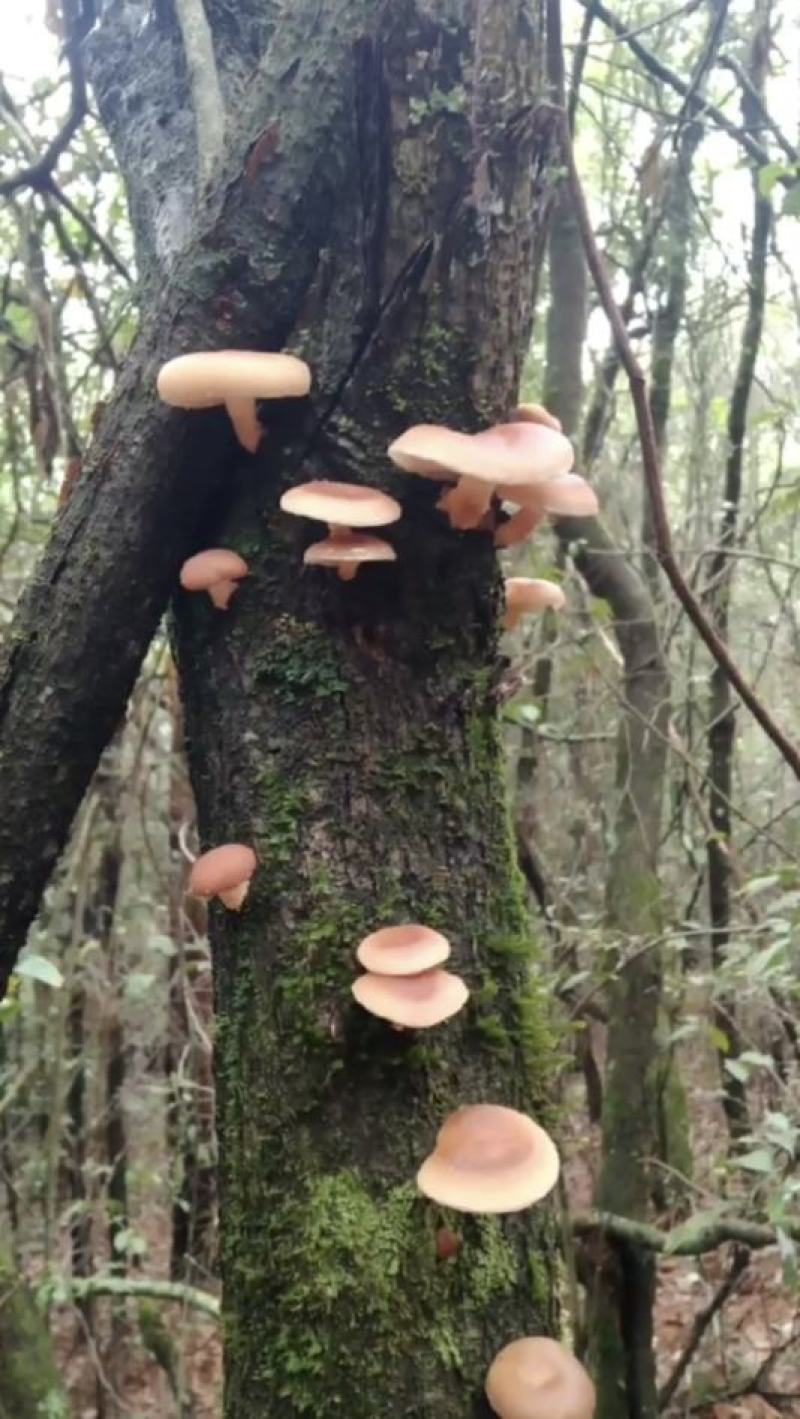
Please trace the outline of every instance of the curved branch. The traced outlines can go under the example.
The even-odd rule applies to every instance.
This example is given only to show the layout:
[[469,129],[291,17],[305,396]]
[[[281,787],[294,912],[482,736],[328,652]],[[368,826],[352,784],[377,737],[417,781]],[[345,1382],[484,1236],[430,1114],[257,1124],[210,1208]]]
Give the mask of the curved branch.
[[[618,1241],[629,1243],[657,1253],[699,1256],[729,1242],[739,1243],[755,1251],[777,1244],[775,1228],[736,1217],[690,1218],[675,1229],[663,1230],[652,1224],[635,1220],[601,1210],[592,1210],[574,1215],[571,1225],[575,1235],[586,1235],[599,1231]],[[800,1222],[785,1224],[781,1229],[794,1240],[800,1241]]]
[[211,1294],[185,1284],[153,1279],[131,1279],[123,1277],[98,1275],[70,1281],[67,1287],[67,1299],[79,1300],[96,1296],[130,1297],[176,1303],[201,1312],[219,1321],[220,1316],[220,1301]]

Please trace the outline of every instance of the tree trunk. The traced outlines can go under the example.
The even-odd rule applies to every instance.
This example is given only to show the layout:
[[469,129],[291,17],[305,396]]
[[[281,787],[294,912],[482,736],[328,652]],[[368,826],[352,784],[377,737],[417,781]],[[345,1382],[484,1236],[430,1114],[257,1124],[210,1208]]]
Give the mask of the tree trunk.
[[[443,1213],[417,1196],[413,1176],[447,1113],[462,1102],[492,1100],[540,1111],[549,1053],[503,798],[496,720],[498,578],[490,534],[454,534],[434,508],[435,486],[389,472],[385,446],[409,423],[435,420],[471,430],[512,407],[531,320],[533,259],[545,203],[553,117],[537,112],[543,49],[539,0],[296,0],[205,1],[210,38],[191,0],[179,9],[202,54],[183,47],[172,7],[124,2],[104,10],[87,50],[96,96],[128,184],[146,307],[143,334],[13,631],[0,688],[0,793],[27,810],[13,840],[0,822],[0,935],[7,969],[102,744],[111,734],[184,555],[212,541],[246,554],[252,574],[224,616],[202,598],[179,599],[176,633],[202,842],[252,841],[261,864],[242,916],[212,910],[217,1020],[222,1254],[227,1350],[226,1419],[399,1415],[450,1419],[481,1411],[483,1376],[494,1351],[516,1334],[554,1328],[553,1230],[547,1209],[505,1219],[463,1218],[459,1256],[439,1263],[434,1238]],[[160,360],[190,348],[291,346],[314,368],[312,400],[269,414],[269,431],[256,459],[240,452],[221,413],[175,414],[155,405],[151,392]],[[352,1005],[353,951],[362,932],[405,917],[443,927],[473,994],[469,1010],[428,1038],[393,1032]],[[277,511],[283,487],[319,475],[386,486],[403,500],[395,566],[368,568],[349,586],[327,572],[303,572],[302,552],[314,533]],[[226,136],[206,119],[221,94],[227,108]],[[213,176],[198,194],[192,172]]]

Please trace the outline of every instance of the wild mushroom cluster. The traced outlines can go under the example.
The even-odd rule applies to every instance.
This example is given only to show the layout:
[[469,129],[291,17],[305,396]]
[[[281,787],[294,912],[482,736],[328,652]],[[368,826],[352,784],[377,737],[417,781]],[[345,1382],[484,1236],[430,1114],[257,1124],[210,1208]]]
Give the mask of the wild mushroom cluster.
[[[597,498],[586,481],[572,472],[573,450],[557,419],[539,404],[520,404],[509,421],[470,435],[435,425],[414,425],[389,446],[389,458],[401,471],[446,484],[437,504],[455,529],[490,531],[498,548],[507,548],[529,537],[547,515],[584,517],[598,513]],[[550,1194],[559,1176],[559,1154],[547,1131],[523,1113],[501,1105],[481,1103],[461,1107],[447,1117],[415,1178],[420,1192],[441,1207],[472,1214],[510,1213],[528,1208]],[[446,937],[426,925],[414,923],[380,927],[361,941],[355,954],[364,972],[353,981],[352,993],[361,1008],[398,1030],[430,1029],[444,1023],[464,1008],[470,993],[462,978],[442,968],[452,950]],[[158,375],[158,391],[164,402],[188,410],[224,405],[241,446],[255,454],[263,435],[255,400],[305,396],[312,379],[308,366],[288,353],[219,351],[185,355],[167,362]],[[363,563],[397,560],[393,545],[373,533],[402,517],[401,504],[378,489],[318,479],[289,489],[279,501],[283,512],[327,524],[327,536],[306,548],[304,563],[334,569],[343,581],[353,580]],[[505,1346],[494,1359],[486,1379],[486,1397],[500,1419],[593,1419],[596,1393],[587,1372],[567,1349],[547,1337],[522,1337]],[[218,898],[229,911],[242,910],[257,866],[256,854],[247,844],[221,844],[193,860],[188,890],[202,899]],[[243,558],[230,549],[212,548],[192,556],[182,567],[179,581],[187,592],[207,592],[216,608],[224,611],[249,569]],[[559,586],[537,578],[507,578],[504,628],[511,630],[525,612],[561,608],[565,599]],[[453,1260],[460,1250],[460,1239],[445,1226],[437,1234],[437,1257]]]

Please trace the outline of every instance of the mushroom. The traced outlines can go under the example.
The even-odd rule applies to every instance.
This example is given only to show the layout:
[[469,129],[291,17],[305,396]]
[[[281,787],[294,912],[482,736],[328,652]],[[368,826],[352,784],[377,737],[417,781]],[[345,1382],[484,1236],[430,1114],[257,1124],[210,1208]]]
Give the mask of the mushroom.
[[559,1157],[553,1141],[543,1129],[524,1114],[500,1105],[480,1104],[460,1108],[448,1117],[438,1134],[434,1150],[424,1162],[417,1175],[417,1185],[422,1193],[440,1205],[471,1213],[502,1213],[522,1210],[545,1196],[555,1185],[559,1172]]
[[193,556],[183,564],[180,574],[180,582],[184,589],[191,592],[207,591],[214,605],[219,609],[227,609],[232,596],[237,589],[238,582],[249,574],[248,563],[236,553],[226,549],[209,549]]
[[385,976],[410,976],[424,972],[440,965],[449,957],[451,950],[450,944],[444,936],[427,926],[416,924],[403,924],[377,930],[362,940],[357,949],[356,955],[361,965],[367,970]]
[[[379,490],[364,486],[324,480],[317,480],[293,487],[281,496],[280,505],[284,512],[328,523],[329,538],[316,546],[329,548],[332,542],[340,540],[343,547],[352,535],[352,528],[385,526],[396,521],[402,516],[402,509],[397,501]],[[346,559],[336,560],[333,564],[346,569],[343,579],[349,579],[356,574],[357,563],[350,574]],[[314,548],[309,548],[304,559],[310,561],[308,554]]]
[[411,1029],[428,1028],[443,1022],[462,1009],[469,995],[468,987],[458,975],[436,968],[412,975],[381,975],[370,972],[357,978],[352,987],[353,994],[358,1003],[369,1012],[398,1026]]
[[162,366],[157,379],[158,394],[167,404],[185,409],[209,408],[224,403],[239,441],[251,454],[257,450],[263,431],[257,416],[256,400],[301,397],[309,393],[311,378],[309,367],[295,356],[286,353],[228,350],[194,353],[176,357]]
[[340,528],[323,540],[312,544],[305,550],[304,559],[305,564],[336,568],[341,579],[346,581],[354,579],[361,565],[368,562],[387,562],[396,560],[396,552],[386,540],[364,533],[353,533]]
[[546,1337],[524,1337],[511,1342],[500,1351],[490,1366],[485,1383],[486,1394],[492,1408],[501,1419],[594,1419],[596,1400],[594,1384],[583,1366],[570,1351],[554,1340]]
[[519,504],[519,510],[498,528],[495,535],[495,545],[502,549],[522,541],[532,533],[546,515],[584,517],[597,515],[599,506],[596,494],[586,480],[579,475],[567,473],[529,491],[503,486],[497,489],[500,497],[510,502]]
[[229,910],[240,910],[248,894],[250,882],[258,863],[252,847],[236,843],[222,845],[199,856],[193,864],[189,879],[189,890],[194,896],[205,899],[217,896]]
[[489,509],[493,492],[501,485],[517,488],[528,487],[556,478],[570,469],[574,456],[571,444],[562,434],[538,424],[521,422],[513,424],[501,424],[472,435],[462,434],[445,427],[422,425],[412,427],[389,447],[389,456],[402,470],[442,481],[456,480],[456,486],[444,493],[438,505],[448,516],[453,526],[461,530],[476,528]]
[[562,431],[562,425],[560,420],[543,406],[537,403],[522,403],[513,410],[511,418],[515,422],[531,422],[541,424],[560,432]]
[[510,630],[515,627],[524,613],[549,609],[558,610],[566,604],[566,599],[562,590],[558,585],[547,580],[521,577],[506,578],[505,586],[506,610],[503,623],[505,629]]

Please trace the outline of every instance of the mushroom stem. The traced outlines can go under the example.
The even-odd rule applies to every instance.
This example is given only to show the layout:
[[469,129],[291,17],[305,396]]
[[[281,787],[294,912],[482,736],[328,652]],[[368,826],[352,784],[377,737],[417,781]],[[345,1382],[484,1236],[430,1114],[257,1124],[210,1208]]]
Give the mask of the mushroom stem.
[[257,451],[263,435],[263,430],[258,419],[255,401],[251,398],[231,396],[226,399],[225,406],[240,444],[253,455]]
[[341,580],[346,581],[350,581],[354,580],[359,569],[359,562],[342,562],[337,565],[338,574]]
[[511,631],[516,627],[520,620],[523,612],[521,607],[507,607],[503,619],[503,626],[506,631]]
[[247,880],[236,887],[226,891],[222,891],[218,893],[219,898],[227,909],[234,911],[240,911],[249,892],[250,882]]
[[226,610],[232,597],[238,586],[238,582],[231,579],[222,579],[208,589],[208,593],[215,607],[218,609]]
[[463,474],[459,479],[455,487],[445,492],[439,500],[437,506],[446,513],[452,526],[459,530],[475,529],[489,508],[493,491],[492,484]]
[[494,542],[497,548],[506,548],[524,540],[533,533],[542,520],[543,514],[540,510],[531,505],[521,507],[496,529]]

